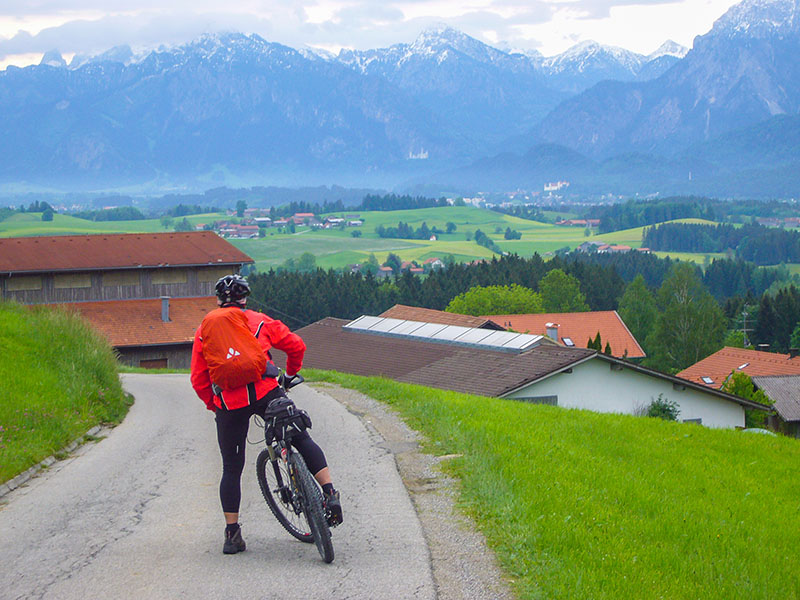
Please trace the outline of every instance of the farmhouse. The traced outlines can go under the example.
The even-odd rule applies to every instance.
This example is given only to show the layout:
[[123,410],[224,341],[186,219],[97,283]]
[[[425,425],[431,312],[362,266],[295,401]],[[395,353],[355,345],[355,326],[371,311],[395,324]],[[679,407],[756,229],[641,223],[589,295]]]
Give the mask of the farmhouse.
[[215,306],[214,285],[219,277],[239,270],[253,260],[213,232],[187,232],[182,233],[126,234],[13,238],[0,239],[0,291],[2,298],[25,304],[61,305],[82,313],[93,326],[106,336],[119,353],[122,361],[135,366],[166,366],[179,368],[188,366],[193,332],[203,315]]
[[800,438],[800,358],[795,350],[785,354],[730,347],[726,347],[682,371],[677,375],[711,388],[720,389],[733,372],[742,372],[750,376],[756,388],[762,389],[774,403],[777,420],[772,425],[790,435]]
[[738,397],[587,349],[569,348],[554,344],[545,336],[370,316],[363,316],[353,321],[327,318],[299,330],[308,347],[304,362],[306,366],[368,376],[383,376],[404,382],[477,395],[492,396],[603,412],[639,414],[654,400],[661,398],[678,403],[680,420],[716,427],[744,427],[746,408],[764,410],[763,406]]

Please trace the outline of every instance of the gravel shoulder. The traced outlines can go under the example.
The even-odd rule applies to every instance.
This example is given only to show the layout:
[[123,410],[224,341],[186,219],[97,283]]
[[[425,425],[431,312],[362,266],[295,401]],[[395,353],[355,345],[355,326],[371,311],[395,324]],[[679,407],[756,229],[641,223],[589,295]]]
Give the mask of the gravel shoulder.
[[358,392],[327,383],[310,384],[340,402],[348,411],[358,416],[366,426],[385,440],[386,448],[393,454],[401,477],[408,491],[421,522],[430,553],[433,574],[438,600],[510,600],[514,598],[507,580],[500,570],[494,556],[473,521],[456,509],[457,482],[439,469],[440,463],[449,457],[437,457],[420,452],[420,435],[411,429],[396,415],[379,402]]

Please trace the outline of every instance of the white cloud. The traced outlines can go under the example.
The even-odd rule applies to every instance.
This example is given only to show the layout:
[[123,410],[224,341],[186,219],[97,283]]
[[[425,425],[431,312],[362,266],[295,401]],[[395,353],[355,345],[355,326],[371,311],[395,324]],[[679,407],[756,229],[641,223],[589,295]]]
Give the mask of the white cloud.
[[380,3],[370,0],[245,0],[223,3],[218,0],[171,0],[166,4],[160,0],[71,0],[68,11],[61,0],[39,0],[28,3],[0,3],[0,65],[11,63],[14,56],[34,56],[55,48],[64,53],[94,54],[123,43],[140,48],[187,42],[203,33],[224,30],[258,34],[268,40],[296,47],[308,45],[332,49],[347,47],[365,49],[412,41],[424,27],[442,21],[488,43],[506,42],[511,47],[540,49],[545,55],[560,52],[579,40],[591,39],[647,53],[668,38],[689,45],[694,36],[705,32],[736,0],[390,0]]

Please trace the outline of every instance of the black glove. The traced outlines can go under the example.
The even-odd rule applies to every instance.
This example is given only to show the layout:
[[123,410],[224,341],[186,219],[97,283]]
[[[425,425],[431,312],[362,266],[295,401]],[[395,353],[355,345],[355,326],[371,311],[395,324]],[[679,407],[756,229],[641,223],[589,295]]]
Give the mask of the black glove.
[[294,408],[295,404],[292,400],[285,396],[279,396],[279,397],[272,399],[268,404],[266,409],[268,413],[278,413],[284,411],[290,407]]

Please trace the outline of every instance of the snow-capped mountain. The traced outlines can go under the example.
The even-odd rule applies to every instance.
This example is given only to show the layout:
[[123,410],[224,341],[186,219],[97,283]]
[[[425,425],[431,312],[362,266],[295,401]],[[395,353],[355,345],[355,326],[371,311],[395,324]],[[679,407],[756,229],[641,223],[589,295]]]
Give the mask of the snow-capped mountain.
[[[555,57],[492,47],[445,25],[425,30],[411,43],[364,51],[345,50],[336,55],[308,48],[295,49],[254,36],[235,33],[207,35],[188,44],[145,52],[122,46],[93,57],[75,56],[68,67],[59,52],[49,52],[38,66],[0,70],[0,181],[77,182],[105,185],[152,180],[167,183],[203,180],[208,186],[249,182],[289,184],[348,183],[387,185],[414,176],[466,165],[478,177],[482,165],[490,165],[503,185],[528,185],[513,178],[514,169],[557,178],[560,167],[599,186],[605,177],[619,182],[634,163],[645,181],[660,175],[661,156],[669,156],[681,170],[694,161],[712,165],[717,154],[733,165],[731,153],[718,153],[720,146],[750,155],[737,166],[779,161],[793,150],[800,126],[800,38],[797,0],[746,0],[721,17],[710,32],[697,38],[691,52],[670,41],[648,56],[586,41]],[[508,151],[525,151],[532,146],[539,148],[510,161]],[[501,151],[500,159],[484,160]],[[780,138],[795,131],[790,141]]]
[[646,57],[649,62],[664,57],[670,57],[678,59],[683,59],[689,51],[689,49],[671,40],[666,40],[659,48]]
[[719,19],[715,23],[711,33],[715,36],[724,36],[730,38],[740,37],[751,39],[758,39],[767,38],[777,35],[796,33],[800,30],[800,3],[796,0],[747,0],[733,6]]
[[745,0],[720,18],[709,33],[696,39],[692,51],[657,79],[643,83],[603,83],[566,101],[550,114],[537,129],[534,139],[563,144],[594,157],[602,157],[622,151],[637,151],[678,153],[688,145],[703,142],[738,129],[749,127],[777,115],[797,115],[800,108],[800,33],[797,26],[798,0]]

